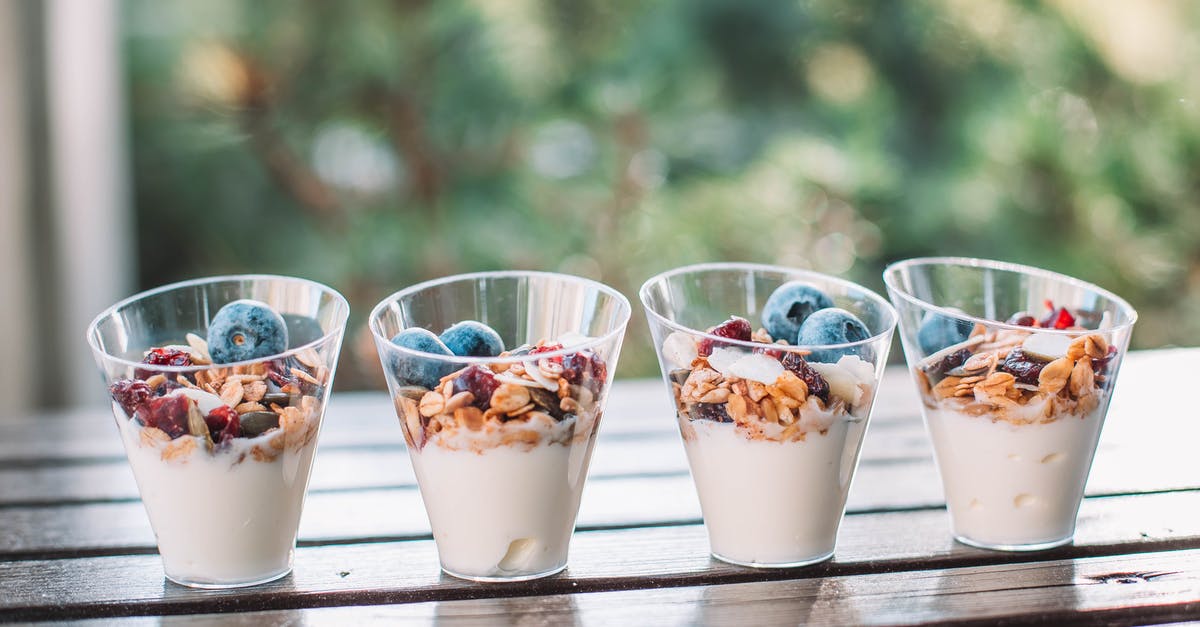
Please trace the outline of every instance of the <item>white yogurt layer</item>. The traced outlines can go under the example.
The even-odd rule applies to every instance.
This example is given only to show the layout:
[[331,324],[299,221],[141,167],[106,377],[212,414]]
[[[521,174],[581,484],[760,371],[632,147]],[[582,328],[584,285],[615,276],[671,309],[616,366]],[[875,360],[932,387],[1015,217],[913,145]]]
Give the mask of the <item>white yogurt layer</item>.
[[827,415],[813,421],[828,424],[827,432],[809,431],[803,441],[778,441],[747,438],[734,424],[700,420],[686,422],[684,442],[714,555],[741,564],[772,566],[796,565],[821,560],[832,554],[867,422]]
[[440,433],[419,450],[409,449],[443,568],[452,574],[469,578],[526,578],[551,573],[565,566],[592,446],[592,438],[570,438],[573,419],[541,429],[544,435],[536,445],[494,443],[487,447],[478,446],[479,435],[466,431],[454,435],[463,442],[438,442],[445,434]]
[[977,544],[1000,546],[1035,545],[1065,540],[1073,535],[1077,513],[1099,436],[1104,407],[1082,417],[1065,415],[1052,422],[1017,425],[1004,421],[993,421],[988,416],[976,417],[951,410],[926,408],[927,425],[931,435],[955,535]]
[[315,439],[305,446],[284,448],[272,461],[259,461],[250,453],[255,446],[270,447],[269,439],[282,435],[275,431],[255,438],[237,438],[210,454],[196,437],[184,435],[172,444],[189,437],[198,443],[189,453],[164,460],[162,446],[151,446],[141,441],[142,428],[114,404],[114,411],[142,500],[155,533],[167,576],[174,580],[193,584],[223,586],[269,580],[290,570],[298,525],[315,449]]

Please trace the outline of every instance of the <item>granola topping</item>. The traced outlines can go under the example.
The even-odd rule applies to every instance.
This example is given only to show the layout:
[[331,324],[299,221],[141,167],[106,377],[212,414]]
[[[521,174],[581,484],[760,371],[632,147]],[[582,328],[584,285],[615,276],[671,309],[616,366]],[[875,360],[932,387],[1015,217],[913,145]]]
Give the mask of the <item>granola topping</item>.
[[1098,407],[1108,384],[1107,365],[1115,353],[1103,332],[1072,326],[1077,317],[1064,308],[1057,308],[1044,322],[1046,327],[1083,332],[1074,336],[1039,331],[1043,322],[1032,323],[1027,330],[998,329],[990,331],[978,324],[970,338],[927,357],[915,370],[921,395],[926,406],[1018,425],[1052,422],[1070,416],[1084,418]]
[[607,369],[602,357],[587,349],[552,358],[538,356],[581,341],[573,336],[501,352],[498,357],[522,358],[517,362],[493,364],[491,368],[474,365],[459,369],[441,378],[432,390],[414,384],[405,386],[396,396],[395,402],[407,444],[418,452],[430,444],[449,450],[467,450],[480,453],[496,447],[509,446],[527,450],[542,444],[568,444],[590,438],[600,415],[600,394],[604,391]]
[[678,367],[671,372],[672,389],[684,439],[695,437],[694,421],[730,422],[747,439],[786,442],[802,441],[813,435],[823,435],[836,420],[858,421],[864,419],[873,398],[875,381],[874,365],[856,355],[843,355],[834,363],[809,362],[800,351],[787,351],[787,341],[773,339],[765,328],[752,332],[752,341],[774,347],[758,349],[715,345],[712,339],[699,340],[685,332],[672,332],[664,341],[663,352],[667,360]]
[[[163,462],[183,463],[198,451],[209,456],[236,455],[235,464],[250,460],[269,464],[286,451],[297,451],[312,444],[316,437],[330,373],[317,351],[310,349],[297,356],[232,366],[212,364],[205,338],[189,333],[184,344],[154,347],[145,352],[147,369],[136,369],[134,378],[115,381],[110,387],[115,403],[126,417],[121,429],[137,429],[132,440],[140,446],[159,450]],[[186,373],[152,373],[149,368],[178,353],[167,366],[176,362],[210,367]]]

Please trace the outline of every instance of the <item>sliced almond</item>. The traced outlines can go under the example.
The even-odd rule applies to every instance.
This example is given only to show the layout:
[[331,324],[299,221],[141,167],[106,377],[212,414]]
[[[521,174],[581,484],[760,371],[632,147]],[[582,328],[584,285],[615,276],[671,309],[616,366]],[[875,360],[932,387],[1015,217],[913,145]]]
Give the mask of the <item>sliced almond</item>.
[[244,387],[240,381],[232,380],[225,383],[220,389],[219,396],[224,404],[230,407],[235,407],[242,402],[244,394]]
[[728,389],[720,388],[714,388],[700,397],[699,402],[704,403],[712,404],[725,403],[730,397],[730,392]]
[[247,383],[243,383],[243,394],[242,398],[243,402],[254,402],[261,401],[265,396],[268,388],[266,383],[261,380],[255,380]]

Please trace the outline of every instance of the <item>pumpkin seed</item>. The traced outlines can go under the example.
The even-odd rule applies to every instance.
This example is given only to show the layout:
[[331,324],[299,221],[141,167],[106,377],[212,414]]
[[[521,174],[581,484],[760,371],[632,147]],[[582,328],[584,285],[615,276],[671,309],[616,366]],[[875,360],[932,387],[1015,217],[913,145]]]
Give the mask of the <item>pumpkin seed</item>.
[[279,415],[270,411],[256,411],[254,412],[249,412],[240,416],[240,422],[243,435],[247,437],[255,437],[271,429],[279,426]]

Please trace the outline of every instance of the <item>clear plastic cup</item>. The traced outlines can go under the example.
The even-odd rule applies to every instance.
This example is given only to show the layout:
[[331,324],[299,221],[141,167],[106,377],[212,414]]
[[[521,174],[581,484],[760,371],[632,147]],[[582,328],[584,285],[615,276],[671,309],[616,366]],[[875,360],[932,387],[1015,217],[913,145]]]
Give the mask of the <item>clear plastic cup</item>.
[[[675,269],[649,279],[640,290],[664,378],[674,405],[714,557],[734,564],[756,567],[797,567],[829,559],[834,553],[837,533],[896,321],[896,313],[883,297],[853,283],[814,272],[754,264],[706,264]],[[767,299],[777,288],[791,281],[802,281],[823,291],[835,305],[858,316],[870,336],[856,342],[801,346],[734,340],[705,331],[734,315],[748,319],[757,328]]]
[[[584,482],[630,312],[629,300],[613,289],[596,282],[567,275],[536,272],[491,272],[453,276],[409,287],[386,298],[374,308],[369,319],[429,519],[443,571],[456,577],[478,581],[518,581],[548,576],[564,570]],[[496,330],[507,350],[498,357],[465,357],[438,355],[402,347],[390,341],[404,329],[423,328],[437,335],[464,319],[480,322]]]
[[918,388],[956,539],[965,544],[988,549],[1017,551],[1046,549],[1069,543],[1073,537],[1077,513],[1113,389],[1137,314],[1127,302],[1108,291],[1071,277],[1031,267],[986,260],[962,258],[918,258],[892,264],[883,275],[898,313],[904,352]]
[[[166,578],[183,585],[202,588],[228,588],[255,585],[280,578],[291,572],[297,531],[321,423],[333,378],[349,309],[346,300],[334,290],[308,280],[276,276],[248,275],[208,278],[169,285],[138,294],[114,305],[92,321],[86,336],[113,398],[113,412],[142,500],[156,536]],[[261,359],[212,365],[204,339],[210,322],[224,304],[241,299],[263,301],[282,315],[288,330],[287,351]],[[153,365],[141,362],[147,350],[165,347],[170,355],[187,354],[190,365]]]

